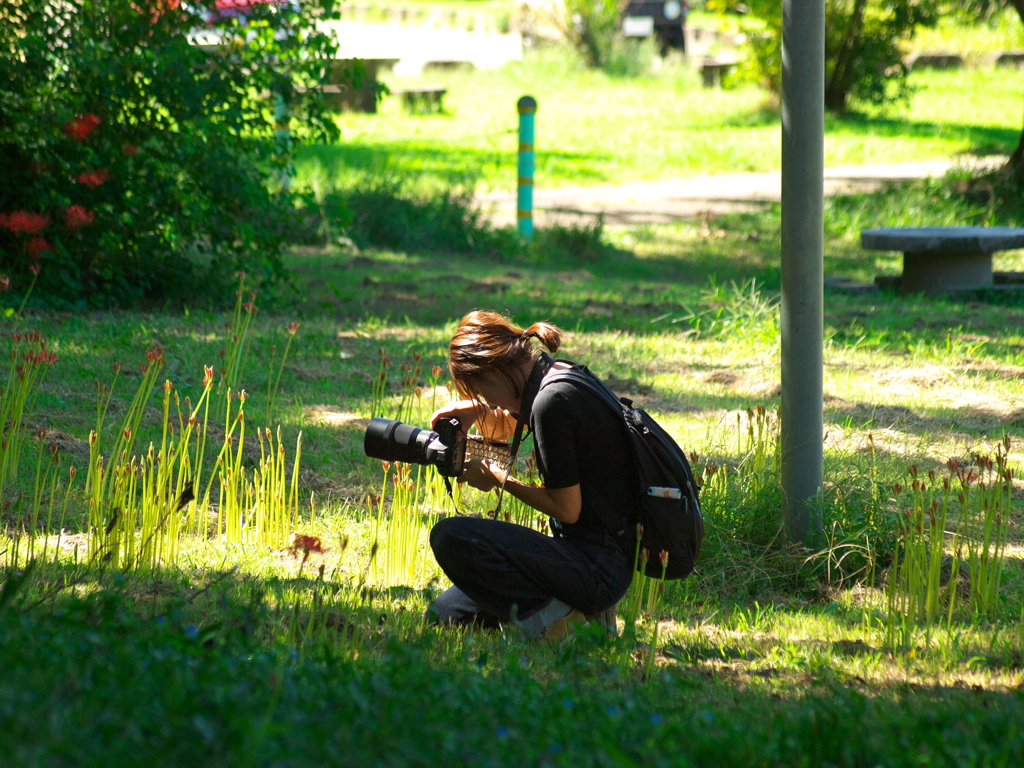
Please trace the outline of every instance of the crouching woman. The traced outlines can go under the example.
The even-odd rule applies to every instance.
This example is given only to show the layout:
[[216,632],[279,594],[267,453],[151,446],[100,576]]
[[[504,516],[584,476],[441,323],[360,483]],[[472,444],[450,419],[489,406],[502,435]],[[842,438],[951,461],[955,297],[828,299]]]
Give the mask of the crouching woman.
[[449,347],[449,369],[461,399],[438,410],[432,417],[432,426],[443,417],[456,417],[467,431],[473,424],[484,437],[510,442],[519,418],[532,432],[542,487],[520,483],[494,462],[473,458],[459,480],[482,491],[500,489],[551,518],[552,536],[502,520],[458,516],[441,519],[430,532],[430,543],[439,565],[454,585],[432,602],[427,616],[437,624],[517,627],[527,638],[563,636],[575,622],[602,617],[607,628],[614,631],[614,606],[629,588],[633,572],[631,522],[636,516],[634,472],[624,420],[584,386],[554,372],[572,367],[571,362],[555,361],[536,347],[555,353],[560,346],[561,330],[544,322],[522,329],[497,312],[473,311],[462,319]]

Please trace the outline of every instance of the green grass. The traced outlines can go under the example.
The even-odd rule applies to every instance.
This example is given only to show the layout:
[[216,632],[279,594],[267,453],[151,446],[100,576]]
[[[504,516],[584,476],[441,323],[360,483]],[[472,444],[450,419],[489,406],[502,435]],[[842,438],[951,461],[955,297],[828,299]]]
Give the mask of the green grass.
[[[39,330],[61,359],[46,372],[29,431],[60,451],[60,479],[79,467],[55,562],[6,567],[33,513],[35,471],[45,446],[34,441],[0,502],[0,749],[12,766],[371,765],[1018,765],[1024,756],[1021,730],[1024,651],[1023,579],[1024,295],[990,290],[945,299],[825,292],[825,543],[819,551],[794,551],[778,538],[778,209],[606,233],[577,227],[540,232],[537,248],[517,248],[508,232],[491,232],[455,202],[410,205],[386,196],[363,199],[365,241],[354,247],[296,247],[287,259],[295,283],[275,296],[260,296],[242,386],[249,391],[247,430],[261,423],[291,322],[299,322],[277,390],[272,420],[290,451],[302,432],[301,516],[294,533],[319,537],[323,551],[309,553],[189,534],[173,564],[124,572],[88,562],[87,517],[81,490],[96,402],[95,383],[111,383],[115,362],[123,365],[106,422],[113,437],[142,378],[137,367],[153,344],[165,348],[163,373],[183,400],[201,395],[204,365],[218,366],[232,306],[86,314],[30,313],[16,328]],[[537,646],[491,633],[430,629],[421,620],[425,605],[446,583],[425,547],[426,519],[446,503],[439,493],[426,508],[395,509],[379,463],[364,458],[361,443],[383,354],[392,360],[382,408],[392,415],[404,400],[407,421],[425,423],[438,395],[426,391],[459,315],[476,306],[506,310],[522,323],[548,318],[569,331],[564,349],[651,412],[698,458],[709,534],[695,575],[667,586],[655,609],[640,614],[636,642],[584,632],[560,647]],[[947,459],[988,452],[1009,435],[1015,483],[1002,588],[990,612],[976,616],[961,598],[951,620],[923,626],[894,644],[883,589],[899,546],[900,517],[910,504],[910,466],[945,474]],[[997,190],[994,199],[960,195],[951,178],[829,200],[826,210],[826,274],[864,280],[899,269],[899,256],[863,253],[857,239],[862,225],[931,221],[1022,225],[1019,199]],[[877,147],[952,121],[930,138],[980,145],[1014,132],[951,107],[901,129],[898,119],[843,121],[851,132],[884,134]],[[161,439],[160,386],[144,411],[136,446]],[[413,535],[413,566],[396,565],[389,514]],[[733,103],[710,136],[775,127],[729,127],[746,108]],[[973,82],[969,74],[935,76],[935,98]],[[421,367],[419,398],[398,384],[404,364]],[[438,184],[443,164],[416,149],[401,162],[437,162],[428,175]],[[1024,253],[999,254],[996,268],[1024,270]],[[583,146],[580,166],[618,179]],[[459,503],[483,511],[488,498],[467,490]],[[259,446],[239,445],[249,467],[258,463]],[[461,121],[432,117],[423,135]],[[367,244],[395,237],[388,249]],[[48,552],[59,545],[52,525]]]
[[[537,98],[537,186],[588,185],[729,172],[778,170],[780,162],[780,125],[777,111],[766,106],[764,92],[758,89],[708,90],[700,87],[698,74],[679,64],[669,64],[661,73],[627,80],[585,70],[564,49],[543,49],[530,53],[524,61],[496,71],[430,74],[426,79],[443,81],[448,90],[445,115],[406,115],[397,99],[385,99],[378,115],[345,114],[339,117],[343,138],[337,145],[308,147],[299,154],[297,166],[300,184],[315,178],[321,187],[350,186],[364,177],[391,176],[428,189],[454,185],[512,189],[516,177],[516,100],[526,92]],[[910,82],[918,89],[908,107],[826,120],[825,166],[875,164],[951,157],[960,154],[1010,153],[1020,136],[1022,86],[1017,71],[987,67],[950,72],[930,71],[914,73]],[[384,81],[396,89],[412,81],[391,78]]]
[[[1024,752],[1019,730],[1022,647],[1021,509],[1012,513],[1010,563],[995,612],[982,621],[959,609],[953,623],[914,637],[909,651],[889,653],[881,591],[892,532],[887,523],[903,503],[888,489],[906,478],[910,463],[941,470],[946,458],[989,450],[1004,433],[1014,438],[1016,471],[1024,425],[1024,299],[992,294],[952,300],[826,294],[826,509],[830,548],[808,560],[779,546],[775,533],[778,498],[771,442],[752,448],[746,439],[744,410],[760,403],[777,408],[778,352],[772,305],[777,211],[621,233],[620,247],[582,262],[538,252],[500,258],[303,248],[289,258],[299,290],[256,315],[249,365],[242,378],[253,414],[262,414],[272,346],[284,343],[289,322],[300,321],[276,399],[286,445],[303,432],[303,519],[296,530],[320,537],[326,550],[308,558],[255,546],[186,539],[176,566],[127,574],[85,566],[81,515],[68,518],[62,562],[7,579],[0,611],[0,734],[15,764],[179,765],[198,761],[231,764],[566,764],[860,764],[1013,765]],[[709,533],[697,575],[668,587],[657,611],[640,616],[639,639],[649,642],[658,623],[656,652],[585,635],[566,646],[545,649],[496,636],[426,629],[419,616],[443,584],[418,529],[421,563],[413,578],[387,580],[386,570],[371,568],[375,521],[366,498],[380,489],[380,465],[361,456],[362,432],[382,347],[396,370],[420,352],[423,371],[441,362],[452,324],[465,308],[498,306],[524,322],[547,317],[571,331],[565,348],[653,412],[699,458],[701,472],[714,463],[732,485],[704,490]],[[165,347],[166,375],[182,396],[198,397],[203,365],[217,362],[230,307],[220,311],[28,316],[23,324],[49,337],[62,359],[48,372],[33,422],[62,432],[63,466],[78,462],[93,415],[93,379],[109,381],[112,362],[126,368],[113,400],[112,429],[138,380],[135,365],[153,343]],[[731,301],[730,320],[694,336],[686,316]],[[2,516],[10,532],[29,503],[13,485]],[[737,301],[728,282],[758,279],[757,302]],[[865,532],[877,548],[875,587],[866,575]],[[140,441],[158,438],[159,416],[153,401]],[[853,252],[838,224],[828,252]],[[882,520],[874,535],[864,526],[874,503]],[[424,423],[432,404],[420,402],[409,420]],[[768,462],[767,474],[755,473],[751,450]],[[481,509],[487,500],[467,493],[462,503]],[[400,394],[391,387],[385,406],[395,408]],[[907,189],[888,193],[906,203]]]

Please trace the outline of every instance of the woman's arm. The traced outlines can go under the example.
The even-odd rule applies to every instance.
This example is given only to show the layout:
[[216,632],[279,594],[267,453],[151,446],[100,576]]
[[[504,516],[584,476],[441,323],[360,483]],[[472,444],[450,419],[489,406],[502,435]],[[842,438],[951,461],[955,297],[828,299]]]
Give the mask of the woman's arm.
[[506,477],[506,473],[494,463],[478,459],[473,459],[467,463],[465,473],[458,479],[479,490],[488,491],[501,486],[504,480],[504,489],[513,496],[529,506],[566,524],[573,524],[578,521],[582,507],[582,497],[579,483],[566,488],[552,489],[527,485],[511,477]]
[[479,433],[486,438],[498,441],[510,441],[514,433],[516,421],[508,411],[503,409],[473,400],[460,400],[446,405],[434,412],[430,419],[432,429],[440,418],[451,417],[458,419],[463,429],[468,432],[469,428],[475,424]]

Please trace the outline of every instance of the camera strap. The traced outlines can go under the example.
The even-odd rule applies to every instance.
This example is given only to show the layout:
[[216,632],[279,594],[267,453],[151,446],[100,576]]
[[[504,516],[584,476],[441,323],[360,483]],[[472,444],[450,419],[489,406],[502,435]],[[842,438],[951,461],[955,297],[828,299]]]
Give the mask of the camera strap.
[[510,457],[504,480],[497,490],[497,502],[492,516],[497,518],[500,512],[504,494],[504,487],[515,463],[525,428],[529,423],[532,412],[533,404],[545,376],[555,361],[549,354],[543,351],[533,367],[524,388],[522,402],[519,413],[515,414],[516,420],[516,425],[510,449]]

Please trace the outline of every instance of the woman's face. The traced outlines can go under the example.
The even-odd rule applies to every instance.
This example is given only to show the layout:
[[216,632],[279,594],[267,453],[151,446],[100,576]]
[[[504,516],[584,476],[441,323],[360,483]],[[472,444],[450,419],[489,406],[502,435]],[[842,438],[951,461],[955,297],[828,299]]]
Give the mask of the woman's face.
[[482,376],[477,380],[473,382],[473,391],[478,399],[492,406],[496,406],[517,413],[521,405],[522,396],[517,396],[511,382],[502,374],[498,372],[490,372]]

